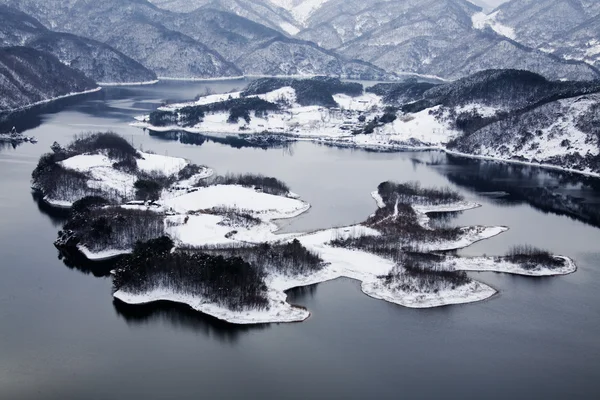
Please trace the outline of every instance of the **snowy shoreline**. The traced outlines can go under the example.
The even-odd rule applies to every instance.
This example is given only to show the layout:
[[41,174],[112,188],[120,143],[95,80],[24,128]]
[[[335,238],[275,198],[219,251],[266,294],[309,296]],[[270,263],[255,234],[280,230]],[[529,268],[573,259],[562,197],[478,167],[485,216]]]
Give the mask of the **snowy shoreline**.
[[[126,292],[121,290],[114,293],[114,297],[128,304],[146,304],[158,301],[168,301],[185,304],[196,310],[233,324],[251,324],[293,322],[303,322],[311,313],[307,310],[298,308],[285,302],[287,296],[285,292],[294,288],[308,286],[334,280],[343,277],[361,282],[361,289],[367,296],[411,308],[429,308],[478,302],[489,299],[497,294],[496,289],[475,280],[456,289],[434,293],[405,292],[392,290],[381,283],[380,277],[390,272],[396,264],[392,261],[364,251],[330,246],[329,242],[335,238],[359,235],[379,235],[377,231],[360,224],[345,227],[320,230],[315,232],[285,235],[277,240],[298,239],[307,249],[320,255],[326,264],[322,270],[305,276],[293,276],[269,275],[266,279],[270,310],[255,310],[233,311],[203,301],[190,295],[174,293],[164,289],[154,290],[148,293],[136,294]],[[473,235],[467,235],[460,240],[450,243],[430,243],[430,251],[454,250],[467,247],[474,243],[503,233],[508,228],[502,227],[487,227]],[[478,207],[478,204],[461,202],[456,204],[434,207],[414,207],[424,222],[427,212],[448,212],[466,210]],[[472,263],[463,267],[455,270],[478,270]],[[510,269],[506,268],[500,272],[515,273]],[[373,196],[377,203],[382,204]]]
[[149,81],[133,82],[98,82],[98,84],[102,87],[110,87],[129,86],[144,86],[153,85],[158,83],[161,81],[158,79]]
[[[343,148],[363,150],[395,152],[414,151],[439,151],[453,156],[480,160],[529,166],[582,175],[595,178],[600,178],[600,173],[578,170],[545,163],[540,163],[495,157],[464,153],[448,149],[441,145],[435,145],[413,146],[401,144],[367,143],[359,143],[342,140],[346,137],[326,137],[315,135],[286,135],[284,136],[290,141],[303,141]],[[130,124],[131,126],[158,132],[184,131],[184,132],[201,135],[211,133],[210,131],[194,128],[173,126],[159,127],[138,121]],[[241,132],[233,130],[229,132],[219,132],[220,134],[233,135],[239,136]],[[282,135],[278,132],[266,132],[260,135]]]
[[[509,229],[503,226],[473,226],[457,228],[450,234],[436,235],[428,214],[464,211],[480,207],[477,203],[466,201],[459,195],[435,190],[421,191],[418,185],[384,182],[371,195],[379,210],[363,223],[309,232],[278,234],[277,221],[296,217],[308,211],[311,206],[281,182],[264,183],[273,179],[260,176],[221,177],[211,182],[201,183],[214,172],[206,166],[193,165],[186,159],[129,149],[135,152],[135,170],[144,173],[161,172],[166,176],[176,177],[188,166],[192,171],[162,187],[153,201],[132,200],[137,176],[114,166],[116,161],[105,151],[75,154],[55,162],[62,168],[84,174],[87,188],[97,194],[112,193],[117,203],[98,205],[96,217],[100,219],[107,215],[115,221],[124,221],[121,229],[117,224],[109,236],[120,239],[101,241],[95,246],[96,236],[89,236],[88,223],[77,222],[64,229],[55,243],[58,248],[76,251],[90,262],[107,261],[133,252],[137,243],[161,238],[170,241],[171,251],[199,252],[206,256],[220,249],[227,257],[235,248],[256,249],[262,246],[273,247],[293,245],[315,258],[310,268],[293,270],[266,264],[262,266],[261,287],[264,302],[260,309],[246,309],[241,305],[234,311],[225,307],[228,298],[215,297],[208,301],[181,288],[175,291],[164,281],[150,281],[146,292],[135,292],[141,286],[119,286],[113,297],[129,304],[145,304],[157,301],[169,301],[187,304],[194,309],[231,323],[242,324],[297,322],[305,320],[310,314],[309,310],[286,303],[286,290],[345,277],[360,281],[362,290],[368,296],[411,308],[427,308],[481,301],[494,296],[496,290],[480,282],[455,273],[462,271],[491,271],[536,276],[562,275],[573,272],[577,268],[569,258],[561,257],[565,265],[543,261],[532,264],[529,259],[521,265],[513,259],[484,257],[468,259],[439,255],[434,253],[465,248],[477,242],[497,236]],[[65,209],[86,195],[85,187],[73,192],[67,192],[60,201],[43,196],[45,202]],[[418,270],[408,257],[413,253],[435,258],[430,269]],[[393,243],[391,248],[369,247],[371,242]],[[137,212],[150,213],[142,224],[134,224],[141,216]],[[396,224],[404,218],[409,218],[409,229]],[[131,267],[125,264],[116,273]],[[120,236],[123,228],[130,236]],[[135,219],[127,223],[128,213]]]
[[12,109],[0,110],[1,113],[9,113],[26,110],[36,106],[46,104],[54,101],[76,96],[93,93],[100,91],[102,88],[100,85],[99,87],[85,91],[79,92],[75,92],[43,100],[38,102],[32,103],[22,107]]

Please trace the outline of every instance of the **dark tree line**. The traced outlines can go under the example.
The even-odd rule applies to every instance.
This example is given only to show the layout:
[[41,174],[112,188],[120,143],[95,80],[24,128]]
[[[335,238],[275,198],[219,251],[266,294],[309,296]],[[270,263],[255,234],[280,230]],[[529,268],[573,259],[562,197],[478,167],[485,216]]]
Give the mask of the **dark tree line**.
[[263,78],[250,83],[242,93],[242,96],[248,96],[268,93],[284,87],[289,86],[296,90],[296,100],[300,105],[305,106],[315,105],[327,107],[338,107],[337,103],[333,100],[333,95],[338,94],[345,94],[351,96],[359,96],[363,94],[364,90],[363,85],[356,83],[342,82],[339,78],[317,77],[309,79],[277,78]]
[[[80,135],[76,137],[73,142],[64,148],[57,143],[53,144],[51,152],[41,156],[37,166],[32,173],[32,179],[33,187],[40,191],[46,196],[54,200],[74,201],[89,196],[101,196],[108,199],[113,203],[121,203],[132,199],[143,200],[157,200],[164,189],[168,189],[178,180],[188,179],[201,171],[203,167],[193,164],[186,165],[178,174],[166,175],[158,171],[149,172],[140,170],[137,165],[137,160],[142,156],[135,148],[123,138],[112,132]],[[106,154],[114,163],[112,167],[123,172],[133,175],[136,179],[134,186],[135,195],[130,196],[115,190],[90,186],[89,182],[94,180],[89,174],[64,168],[60,162],[77,155],[84,154],[100,154]]]
[[244,98],[230,99],[223,101],[209,104],[184,107],[176,111],[168,111],[158,110],[151,113],[149,117],[149,124],[160,127],[174,125],[185,127],[192,127],[202,122],[206,114],[222,112],[229,112],[228,122],[233,123],[237,123],[241,117],[249,123],[251,119],[251,112],[259,116],[263,116],[271,112],[280,110],[280,106],[259,98],[251,97],[253,98]]
[[324,263],[320,256],[308,250],[296,238],[292,241],[287,243],[279,243],[273,244],[265,243],[254,246],[243,245],[235,246],[228,245],[220,246],[205,246],[193,250],[215,255],[221,255],[227,257],[239,257],[250,264],[266,273],[274,273],[292,277],[302,275],[307,275],[323,269]]
[[[164,215],[155,211],[134,209],[128,209],[116,206],[107,206],[109,201],[101,197],[87,197],[73,204],[69,220],[63,225],[63,230],[71,232],[71,236],[76,239],[78,243],[83,245],[94,252],[113,249],[124,250],[131,249],[139,241],[147,241],[164,235]],[[63,236],[61,231],[58,236]]]
[[436,86],[435,84],[415,81],[406,81],[399,83],[380,83],[366,89],[367,92],[370,92],[383,97],[383,101],[387,104],[393,104],[397,106],[401,106],[419,99],[421,99],[426,91]]
[[417,183],[404,183],[384,182],[377,188],[385,206],[380,208],[363,223],[380,232],[380,236],[365,236],[334,239],[330,244],[334,246],[362,250],[394,261],[398,265],[389,276],[381,278],[388,284],[393,284],[405,290],[423,290],[433,292],[447,288],[452,288],[465,283],[462,274],[454,271],[441,270],[440,259],[437,255],[419,252],[419,244],[436,242],[457,240],[464,233],[461,228],[439,227],[432,229],[425,228],[419,222],[419,217],[412,206],[416,204],[447,204],[462,200],[462,195],[448,189],[431,188],[423,188]]
[[395,183],[396,182],[382,182],[378,187],[378,192],[386,205],[392,205],[397,201],[402,204],[407,205],[438,205],[455,203],[464,200],[463,196],[457,192],[447,188],[425,188],[421,187],[419,182]]
[[385,206],[377,209],[375,213],[366,220],[364,224],[380,232],[381,236],[367,236],[344,238],[338,238],[332,241],[332,245],[340,247],[360,249],[401,263],[405,253],[419,247],[419,243],[426,243],[457,240],[463,233],[462,228],[440,227],[433,229],[428,229],[419,224],[419,217],[412,207],[413,204],[444,204],[456,201],[462,198],[459,194],[445,189],[423,189],[416,183],[399,184],[390,182],[380,183],[378,192],[384,202]]
[[403,258],[395,268],[386,276],[380,277],[386,286],[392,289],[406,292],[425,293],[438,293],[445,290],[454,290],[459,287],[473,282],[464,271],[457,271],[443,267],[439,262],[443,259],[430,254],[410,253],[404,253]]
[[240,311],[250,309],[267,309],[269,305],[266,295],[267,289],[264,280],[264,272],[238,257],[224,257],[220,255],[212,255],[201,252],[179,251],[172,252],[173,242],[166,236],[143,243],[138,243],[131,255],[126,257],[119,263],[114,276],[114,289],[136,294],[143,294],[156,289],[167,289],[179,294],[190,295],[222,306],[234,311]]
[[503,258],[508,261],[519,265],[526,270],[534,270],[541,266],[551,269],[556,268],[560,268],[565,266],[565,259],[554,257],[550,252],[531,246],[523,245],[525,246],[517,246],[508,251],[506,255]]
[[238,185],[246,187],[251,187],[266,193],[281,196],[289,195],[290,189],[284,182],[272,177],[268,177],[258,174],[228,174],[221,176],[215,176],[199,182],[198,186],[229,185]]

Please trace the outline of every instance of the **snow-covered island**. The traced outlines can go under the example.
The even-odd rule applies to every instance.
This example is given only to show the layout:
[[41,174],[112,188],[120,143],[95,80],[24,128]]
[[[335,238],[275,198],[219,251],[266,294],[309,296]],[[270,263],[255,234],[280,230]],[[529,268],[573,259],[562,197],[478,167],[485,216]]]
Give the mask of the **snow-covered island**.
[[138,151],[118,135],[106,133],[81,136],[68,146],[52,145],[52,152],[43,156],[33,174],[33,186],[49,204],[70,209],[70,216],[56,242],[58,249],[76,250],[90,260],[116,260],[113,274],[114,298],[129,304],[144,304],[159,301],[184,303],[196,310],[232,323],[247,324],[302,321],[310,316],[309,310],[286,303],[286,290],[343,277],[361,280],[363,291],[370,296],[415,309],[481,301],[492,297],[496,290],[469,277],[465,271],[491,271],[534,276],[560,275],[574,272],[577,266],[569,259],[533,249],[518,249],[503,257],[464,258],[446,255],[443,251],[462,248],[503,233],[507,227],[488,227],[434,228],[429,223],[428,213],[463,211],[478,207],[451,190],[422,188],[418,184],[383,182],[372,195],[378,208],[370,218],[358,225],[315,232],[277,235],[276,219],[296,217],[310,208],[278,179],[254,175],[215,175],[210,168],[191,164],[187,160]]
[[401,83],[378,84],[365,90],[362,85],[330,78],[296,79],[265,78],[252,82],[241,92],[203,96],[189,103],[167,105],[148,115],[139,116],[132,125],[159,132],[181,130],[193,133],[242,135],[249,140],[309,140],[337,146],[360,147],[386,151],[412,149],[436,149],[459,155],[538,165],[591,175],[600,176],[600,138],[594,127],[600,123],[600,85],[596,82],[553,82],[531,72],[510,70],[493,70],[481,72],[454,82],[435,84],[411,80]]

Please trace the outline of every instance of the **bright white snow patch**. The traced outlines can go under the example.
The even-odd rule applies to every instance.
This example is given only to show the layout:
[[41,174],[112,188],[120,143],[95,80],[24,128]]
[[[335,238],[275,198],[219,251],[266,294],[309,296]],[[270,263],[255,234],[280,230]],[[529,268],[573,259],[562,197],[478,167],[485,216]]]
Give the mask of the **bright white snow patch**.
[[304,26],[312,14],[322,7],[328,0],[271,0],[269,1],[279,7],[283,8],[290,12],[295,19]]
[[249,213],[265,221],[291,217],[299,215],[308,209],[308,204],[297,199],[273,195],[261,192],[251,188],[235,185],[216,185],[200,188],[190,193],[164,201],[163,205],[172,209],[177,213],[184,214],[189,212],[222,208],[234,209]]
[[513,40],[516,40],[516,34],[513,28],[509,27],[498,22],[496,19],[498,15],[499,11],[497,11],[489,15],[482,12],[477,13],[472,16],[473,28],[481,30],[489,27],[499,34]]

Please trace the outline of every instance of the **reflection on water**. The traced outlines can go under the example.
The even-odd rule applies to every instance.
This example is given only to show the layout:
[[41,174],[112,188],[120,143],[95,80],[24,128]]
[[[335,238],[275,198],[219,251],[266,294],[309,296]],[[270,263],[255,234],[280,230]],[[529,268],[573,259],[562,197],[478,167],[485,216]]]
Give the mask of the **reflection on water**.
[[43,200],[43,195],[38,191],[32,190],[31,194],[33,202],[35,203],[40,213],[48,217],[54,226],[58,227],[62,227],[64,223],[66,223],[69,217],[70,213],[69,209],[63,209],[51,206]]
[[210,337],[219,339],[224,342],[234,342],[239,339],[240,335],[252,331],[258,331],[268,329],[272,326],[268,324],[250,325],[233,325],[207,315],[197,312],[187,305],[163,301],[140,305],[130,305],[114,298],[113,303],[116,314],[127,322],[128,325],[141,327],[152,325],[158,323],[167,323],[178,329],[187,330]]
[[[597,367],[600,361],[599,330],[600,256],[599,252],[600,180],[529,167],[456,158],[434,151],[377,154],[354,149],[337,149],[300,142],[283,151],[261,150],[235,138],[209,137],[182,133],[146,134],[129,126],[132,118],[165,102],[191,99],[210,84],[171,83],[154,87],[114,88],[83,98],[77,98],[61,112],[55,102],[43,112],[23,117],[22,127],[40,125],[32,134],[42,143],[0,152],[3,191],[0,195],[1,240],[0,325],[0,398],[17,399],[112,398],[115,392],[141,398],[268,398],[279,392],[282,398],[372,398],[398,398],[399,387],[408,398],[469,398],[475,392],[486,398],[586,398],[600,390]],[[67,215],[48,207],[29,191],[29,178],[38,158],[56,140],[65,144],[75,132],[107,126],[132,139],[138,146],[208,164],[220,173],[248,172],[276,175],[314,206],[293,229],[306,230],[364,220],[375,207],[369,194],[382,180],[418,180],[425,186],[451,186],[484,207],[455,215],[432,214],[432,224],[507,224],[511,231],[468,248],[469,255],[499,254],[511,245],[528,242],[572,256],[581,268],[576,274],[552,279],[529,278],[489,273],[469,273],[501,291],[499,295],[487,302],[428,310],[412,310],[369,298],[360,291],[360,283],[346,279],[288,291],[288,302],[307,307],[313,315],[306,323],[235,327],[176,304],[160,303],[139,307],[113,301],[108,274],[114,263],[98,264],[58,260],[53,242]]]
[[437,170],[444,174],[452,183],[469,190],[484,194],[496,204],[500,206],[510,206],[526,203],[544,212],[567,216],[600,228],[600,179],[554,170],[536,168],[531,166],[483,161],[456,157],[448,155],[448,165],[438,164]]
[[183,144],[187,144],[201,146],[207,142],[225,145],[237,149],[252,148],[265,149],[263,150],[272,149],[291,148],[294,142],[274,142],[268,143],[249,140],[247,138],[234,135],[218,136],[213,136],[205,134],[201,134],[175,130],[171,131],[158,131],[148,130],[149,136],[160,140],[175,141]]

